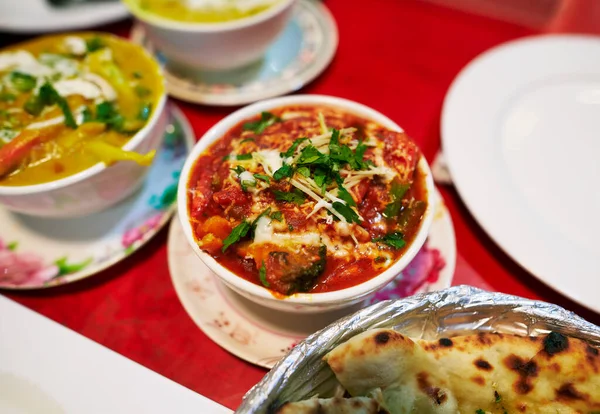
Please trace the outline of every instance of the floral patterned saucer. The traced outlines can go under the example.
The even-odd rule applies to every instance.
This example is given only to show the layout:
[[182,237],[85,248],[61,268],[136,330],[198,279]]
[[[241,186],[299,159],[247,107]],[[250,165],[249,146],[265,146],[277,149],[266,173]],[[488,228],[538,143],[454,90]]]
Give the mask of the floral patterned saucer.
[[163,55],[157,50],[146,36],[143,26],[136,24],[133,28],[130,36],[131,40],[143,46],[157,57],[163,66],[166,83],[169,94],[177,98],[191,102],[210,105],[240,105],[288,93],[299,89],[319,75],[330,64],[338,45],[338,35],[336,23],[328,9],[318,1],[310,0],[301,0],[296,3],[293,15],[289,23],[277,40],[273,43],[262,60],[244,68],[223,72],[200,72],[182,75],[170,69]]
[[310,334],[326,326],[339,318],[369,305],[383,300],[400,298],[419,293],[443,289],[450,286],[453,276],[456,258],[456,247],[454,231],[450,215],[441,196],[437,193],[436,213],[427,242],[411,263],[394,281],[362,303],[349,308],[318,315],[294,315],[262,307],[242,297],[225,286],[220,281],[195,254],[188,244],[179,221],[175,219],[171,224],[168,245],[168,258],[171,278],[179,298],[187,312],[202,331],[217,344],[240,358],[257,365],[270,368],[296,344]]
[[27,289],[44,288],[64,284],[88,277],[120,261],[137,250],[159,231],[168,221],[175,209],[176,190],[180,171],[187,155],[195,141],[193,132],[183,114],[177,108],[170,106],[169,123],[166,130],[162,146],[142,188],[124,201],[105,211],[85,217],[72,219],[53,219],[19,215],[0,207],[0,288],[13,289]]

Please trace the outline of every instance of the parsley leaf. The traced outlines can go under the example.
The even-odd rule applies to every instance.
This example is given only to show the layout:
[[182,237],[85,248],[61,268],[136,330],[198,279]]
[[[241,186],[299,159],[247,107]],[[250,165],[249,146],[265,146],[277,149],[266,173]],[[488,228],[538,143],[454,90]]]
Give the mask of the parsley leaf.
[[476,412],[476,414],[485,414],[485,411],[481,409],[477,409]]
[[244,167],[240,166],[236,166],[235,168],[231,168],[232,171],[237,172],[235,173],[239,175],[243,172],[246,171]]
[[239,240],[247,235],[252,225],[246,221],[243,221],[233,229],[229,235],[225,239],[223,242],[222,252],[224,253],[231,245],[239,241]]
[[334,202],[332,205],[335,210],[339,213],[350,223],[354,222],[356,223],[360,223],[360,220],[356,212],[350,207],[340,202]]
[[294,155],[297,148],[301,143],[309,139],[307,138],[300,138],[295,140],[289,148],[284,152],[279,155],[283,158],[291,157]]
[[12,86],[20,92],[28,92],[32,90],[36,85],[37,81],[35,77],[29,74],[16,71],[12,71],[9,78]]
[[274,211],[270,216],[273,220],[281,222],[283,218],[283,215],[281,211]]
[[300,167],[296,170],[297,172],[298,173],[305,177],[309,177],[310,175],[310,169],[307,167],[303,167],[305,166],[301,167]]
[[392,232],[394,233],[389,233],[382,237],[372,239],[373,242],[382,242],[386,244],[395,249],[399,249],[407,245],[403,238],[403,234],[400,232]]
[[294,172],[294,170],[291,165],[285,164],[284,165],[273,173],[273,178],[277,181],[287,177],[292,177]]
[[96,120],[105,123],[109,127],[117,131],[122,131],[125,120],[123,116],[119,113],[112,102],[105,101],[100,103],[96,105]]
[[238,154],[236,157],[237,160],[248,160],[252,159],[252,154],[250,153],[246,153],[248,154]]
[[320,163],[327,163],[328,156],[320,152],[317,148],[312,145],[309,145],[303,148],[297,162],[298,165]]
[[83,119],[82,121],[83,123],[90,122],[92,121],[93,117],[93,115],[91,111],[88,107],[85,107],[82,112]]
[[356,204],[350,193],[340,184],[338,184],[338,197],[346,202],[347,205],[352,206],[356,206]]
[[286,192],[277,190],[273,190],[274,195],[276,200],[287,202],[292,202],[300,205],[304,203],[306,198],[304,194],[299,189],[295,189],[291,192]]
[[253,138],[245,138],[247,139],[242,139],[244,140],[240,141],[240,145],[241,144],[248,142],[255,142],[255,139]]
[[267,184],[270,184],[270,177],[266,175],[262,174],[254,174],[254,177],[257,179],[267,182]]
[[281,122],[281,118],[269,112],[261,112],[261,120],[257,121],[245,123],[242,127],[243,130],[249,130],[253,131],[257,135],[261,134],[266,128],[273,124],[277,122]]
[[266,278],[266,268],[264,260],[262,261],[262,265],[259,270],[259,277],[261,282],[265,287],[269,287],[270,285]]
[[391,219],[397,217],[402,207],[402,199],[410,187],[408,184],[401,184],[397,181],[393,181],[390,191],[391,201],[385,208],[383,214],[386,218]]
[[105,45],[102,39],[98,37],[93,37],[91,38],[86,40],[87,51],[89,52],[93,52],[105,47]]

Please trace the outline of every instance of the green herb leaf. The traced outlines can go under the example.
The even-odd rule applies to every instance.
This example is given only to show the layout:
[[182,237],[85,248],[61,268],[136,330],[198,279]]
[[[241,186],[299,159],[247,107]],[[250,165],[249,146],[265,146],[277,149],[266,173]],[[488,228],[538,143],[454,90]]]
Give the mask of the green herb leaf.
[[281,211],[275,211],[277,212],[273,212],[270,216],[273,220],[281,222],[283,219],[283,215]]
[[250,153],[246,153],[248,154],[238,154],[236,157],[237,160],[251,160],[252,158],[252,154]]
[[485,411],[482,409],[477,409],[476,412],[476,414],[485,414]]
[[284,164],[284,165],[273,173],[273,178],[277,181],[278,181],[284,178],[293,176],[294,170],[290,165],[286,164]]
[[257,121],[245,123],[242,128],[244,130],[249,130],[253,131],[257,135],[261,134],[267,127],[277,122],[281,122],[281,118],[269,112],[261,112],[261,120]]
[[244,140],[240,141],[240,145],[241,144],[248,142],[255,142],[255,139],[253,138],[245,138],[247,139],[242,139]]
[[10,73],[9,79],[11,83],[14,88],[23,93],[31,91],[36,86],[37,80],[34,76],[25,73],[14,71]]
[[286,192],[277,190],[273,190],[276,200],[288,202],[292,202],[300,205],[304,203],[306,198],[304,194],[299,189],[295,189],[291,192]]
[[138,71],[134,71],[132,74],[135,79],[142,79],[143,77],[142,73]]
[[0,101],[5,102],[13,102],[15,101],[17,97],[15,94],[7,92],[2,92],[4,93],[0,93]]
[[495,402],[497,403],[501,402],[502,399],[500,395],[497,391],[494,391]]
[[262,174],[254,174],[253,176],[257,179],[267,182],[267,184],[270,184],[270,177],[266,175]]
[[306,167],[302,166],[304,167],[300,167],[295,171],[301,175],[305,177],[310,177],[310,171],[308,167]]
[[350,207],[340,202],[334,202],[332,205],[335,210],[339,213],[350,223],[354,222],[356,223],[360,223],[360,220],[356,212]]
[[98,37],[93,37],[91,38],[86,40],[87,51],[89,52],[93,52],[105,47],[105,45],[102,39]]
[[117,131],[122,131],[125,120],[123,116],[117,111],[113,103],[105,101],[96,105],[96,120],[107,124],[107,126]]
[[269,207],[255,218],[252,222],[251,224],[252,238],[254,235],[254,233],[258,222],[260,218],[265,216],[269,217],[269,215],[271,212],[271,207]]
[[404,196],[410,187],[408,184],[401,184],[397,181],[393,181],[390,191],[391,201],[385,208],[383,214],[386,218],[391,219],[397,217],[402,207],[402,200]]
[[231,245],[237,242],[242,238],[246,236],[252,225],[246,221],[243,221],[233,229],[223,242],[222,252],[224,253]]
[[235,168],[231,168],[231,170],[235,172],[239,175],[243,172],[246,171],[244,167],[240,166],[236,166]]
[[82,121],[83,123],[90,122],[93,120],[93,115],[91,111],[88,107],[85,107],[82,112],[83,119]]
[[399,249],[405,246],[407,244],[403,238],[403,234],[400,232],[392,232],[394,233],[389,233],[382,237],[372,239],[373,242],[382,242],[386,244],[395,249]]
[[150,89],[146,87],[141,85],[136,85],[138,86],[135,86],[134,90],[136,94],[139,98],[145,98],[150,96],[151,95],[151,91]]
[[309,145],[303,148],[297,162],[298,165],[318,163],[326,163],[328,156],[320,152],[317,148],[312,145]]
[[356,206],[356,204],[350,193],[340,184],[338,184],[338,197],[346,202],[347,205],[352,206]]
[[295,140],[289,148],[284,152],[279,155],[283,158],[291,157],[294,156],[296,150],[299,145],[303,142],[309,139],[307,138],[300,138]]
[[266,268],[264,260],[262,261],[262,265],[259,270],[259,277],[261,282],[265,287],[269,287],[270,285],[266,278]]

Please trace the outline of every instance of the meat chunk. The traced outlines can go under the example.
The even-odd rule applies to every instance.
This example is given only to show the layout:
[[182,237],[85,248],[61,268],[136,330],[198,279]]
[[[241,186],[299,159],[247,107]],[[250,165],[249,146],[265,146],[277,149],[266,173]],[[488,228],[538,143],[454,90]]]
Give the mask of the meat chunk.
[[306,292],[311,289],[319,275],[324,271],[326,262],[326,246],[304,246],[298,251],[273,251],[269,253],[265,262],[266,274],[266,279],[271,289],[283,294],[288,295],[298,292]]

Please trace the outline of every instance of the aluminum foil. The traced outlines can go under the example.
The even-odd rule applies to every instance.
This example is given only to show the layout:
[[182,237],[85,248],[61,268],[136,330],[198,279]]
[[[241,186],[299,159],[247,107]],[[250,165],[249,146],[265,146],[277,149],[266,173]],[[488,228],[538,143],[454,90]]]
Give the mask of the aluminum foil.
[[383,301],[337,321],[312,335],[296,346],[290,353],[277,363],[269,373],[247,393],[236,413],[269,413],[269,409],[287,401],[300,401],[316,395],[323,397],[331,396],[339,385],[333,373],[321,358],[333,348],[365,330],[376,328],[392,328],[413,338],[436,339],[484,331],[488,331],[526,335],[538,335],[554,331],[586,340],[593,344],[600,345],[600,328],[556,305],[499,293],[492,293],[468,286],[458,286],[436,292],[416,295],[405,299]]

